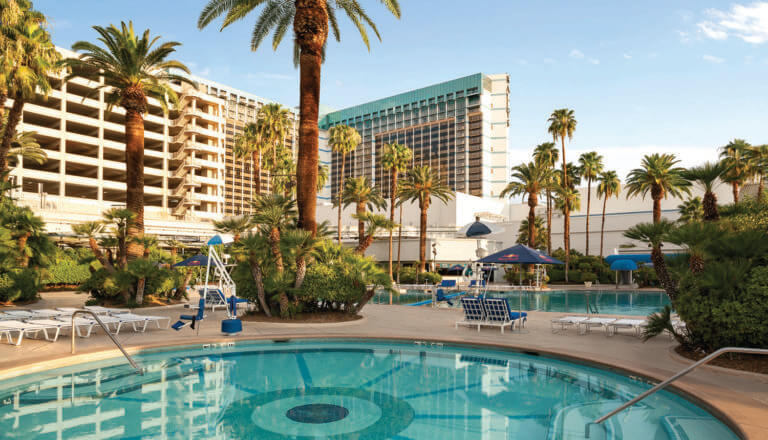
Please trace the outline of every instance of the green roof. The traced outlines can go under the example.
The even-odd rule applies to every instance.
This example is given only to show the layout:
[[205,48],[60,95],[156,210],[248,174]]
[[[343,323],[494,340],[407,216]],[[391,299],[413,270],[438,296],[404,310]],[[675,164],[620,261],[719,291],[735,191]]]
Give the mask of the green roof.
[[391,108],[425,100],[450,93],[454,93],[476,87],[478,91],[482,90],[482,72],[467,76],[388,97],[344,109],[324,115],[319,124],[321,128],[326,129],[342,121]]

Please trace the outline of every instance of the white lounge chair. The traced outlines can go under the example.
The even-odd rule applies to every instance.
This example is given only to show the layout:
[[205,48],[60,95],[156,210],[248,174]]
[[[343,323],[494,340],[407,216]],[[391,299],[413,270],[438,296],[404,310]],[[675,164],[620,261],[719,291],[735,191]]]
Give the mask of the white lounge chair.
[[[41,331],[47,341],[55,342],[58,337],[61,327],[48,325],[41,325],[26,323],[19,321],[0,321],[0,332],[6,332],[9,343],[19,346],[26,334],[29,337],[37,336]],[[55,334],[53,338],[48,337],[48,329],[55,330]],[[18,332],[18,337],[16,342],[13,342],[12,336],[12,332]]]
[[47,319],[45,318],[51,318],[68,315],[64,312],[52,309],[33,309],[29,311],[34,315],[35,318]]
[[557,318],[551,320],[551,328],[553,333],[556,333],[558,331],[566,331],[570,327],[578,327],[579,323],[588,319],[588,317],[584,316],[567,316],[563,317]]
[[25,322],[28,324],[36,325],[46,327],[50,329],[56,329],[56,332],[53,338],[53,342],[55,342],[63,329],[71,329],[72,325],[73,324],[63,321],[48,319],[30,319]]
[[123,314],[130,313],[130,309],[111,308],[99,306],[85,306],[84,309],[94,312],[98,314],[109,314],[113,315],[118,314]]
[[620,328],[629,328],[633,330],[635,334],[635,336],[640,337],[642,334],[643,329],[647,326],[647,321],[639,319],[617,319],[617,320],[607,325],[606,329],[608,336],[612,336],[616,334]]
[[[168,320],[167,325],[163,328],[167,328],[170,326],[170,322],[171,318],[164,316],[142,315],[135,314],[131,313],[125,313],[114,316],[115,317],[125,321],[139,323],[143,322],[144,324],[139,331],[144,332],[150,322],[154,322],[157,326],[158,329],[162,328],[160,322],[163,320]],[[137,328],[134,326],[135,330]]]
[[5,310],[4,314],[11,317],[15,320],[23,319],[27,319],[35,317],[35,315],[31,312],[27,310]]
[[[590,317],[589,319],[583,320],[578,323],[579,329],[579,334],[586,334],[590,332],[592,327],[606,327],[617,320],[614,318],[610,318]],[[606,330],[606,335],[608,334]]]

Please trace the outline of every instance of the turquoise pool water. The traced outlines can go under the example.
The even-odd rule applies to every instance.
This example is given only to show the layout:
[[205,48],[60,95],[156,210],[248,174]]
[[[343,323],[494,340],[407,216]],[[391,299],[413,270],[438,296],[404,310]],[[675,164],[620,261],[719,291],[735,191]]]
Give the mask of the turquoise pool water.
[[[669,299],[663,291],[637,291],[595,290],[575,291],[554,290],[541,292],[523,291],[487,292],[488,297],[504,297],[508,298],[513,309],[517,310],[521,305],[524,311],[538,311],[572,313],[587,313],[588,303],[592,313],[641,316],[646,316],[661,309],[669,303]],[[393,298],[393,304],[410,304],[431,299],[431,295],[419,290],[408,290],[406,294],[402,294]],[[387,304],[389,300],[388,294],[377,294],[372,302],[376,303]],[[454,302],[455,306],[460,307],[458,297]],[[456,291],[445,290],[447,295]]]
[[[522,439],[566,440],[584,438],[584,424],[650,387],[644,381],[604,370],[532,354],[464,347],[380,341],[325,340],[313,341],[240,343],[235,347],[191,347],[140,354],[137,359],[148,371],[143,377],[136,374],[120,358],[22,377],[0,383],[0,437],[23,439],[211,439],[310,440]],[[674,394],[662,391],[605,424],[608,439],[675,440],[679,439],[726,440],[738,438],[709,413]]]

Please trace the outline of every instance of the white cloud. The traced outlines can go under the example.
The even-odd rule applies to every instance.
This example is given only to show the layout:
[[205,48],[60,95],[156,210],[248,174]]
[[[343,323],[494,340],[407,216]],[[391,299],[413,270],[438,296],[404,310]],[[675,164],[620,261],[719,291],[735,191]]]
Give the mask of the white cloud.
[[600,59],[590,58],[589,57],[588,62],[594,65],[596,65],[600,64]]
[[682,43],[688,43],[691,41],[690,34],[689,32],[677,30],[676,32],[678,35]]
[[626,60],[632,59],[632,55],[624,53],[623,56],[624,59],[628,59]]
[[582,59],[585,57],[584,53],[577,49],[573,49],[570,53],[569,56],[572,58],[578,59]]
[[706,54],[702,56],[702,59],[708,62],[718,64],[722,63],[726,60],[725,59],[711,55]]
[[726,40],[730,35],[749,43],[756,44],[768,43],[768,1],[759,1],[748,5],[734,4],[731,9],[726,11],[714,9],[704,11],[711,19],[697,23],[700,32],[709,38],[717,40]]

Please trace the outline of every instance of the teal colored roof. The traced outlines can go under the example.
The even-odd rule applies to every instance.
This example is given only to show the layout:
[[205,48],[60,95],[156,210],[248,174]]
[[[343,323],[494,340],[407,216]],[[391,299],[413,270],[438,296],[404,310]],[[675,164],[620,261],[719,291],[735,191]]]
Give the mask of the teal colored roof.
[[386,109],[413,103],[443,95],[476,87],[479,93],[482,89],[482,72],[471,75],[399,94],[351,107],[338,111],[326,114],[322,119],[319,124],[322,129],[327,129],[341,121]]

